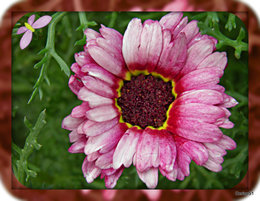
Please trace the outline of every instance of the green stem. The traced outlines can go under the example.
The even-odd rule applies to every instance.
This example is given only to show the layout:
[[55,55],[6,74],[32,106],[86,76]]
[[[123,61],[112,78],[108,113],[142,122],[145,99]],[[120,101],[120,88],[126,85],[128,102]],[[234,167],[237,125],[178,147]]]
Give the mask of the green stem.
[[83,27],[83,33],[84,31],[84,30],[88,28],[88,20],[87,20],[85,12],[80,12],[78,13],[79,17],[81,26],[82,25],[83,25],[82,29]]
[[18,153],[20,155],[21,154],[21,150],[17,145],[12,142],[12,149]]
[[46,81],[49,85],[49,81],[47,77],[46,72],[47,68],[52,57],[54,58],[59,65],[62,71],[64,71],[69,78],[70,74],[70,70],[65,61],[56,53],[55,48],[55,33],[56,25],[62,18],[66,13],[67,12],[58,12],[54,14],[53,13],[51,23],[49,24],[47,36],[47,40],[45,48],[41,50],[39,54],[44,54],[44,56],[41,61],[36,64],[34,68],[39,68],[37,67],[41,66],[41,69],[40,74],[34,86],[34,89],[30,98],[28,102],[29,105],[33,99],[39,91],[41,85],[44,79],[46,79]]
[[[42,66],[39,77],[38,78],[34,86],[34,89],[32,94],[28,102],[29,105],[33,99],[36,95],[36,94],[39,90],[39,88],[41,84],[44,79],[45,69],[46,71],[46,66],[47,66],[45,62]],[[49,56],[48,59],[49,60],[50,60]]]
[[[46,114],[44,109],[40,114],[33,128],[29,128],[30,130],[30,132],[27,138],[26,139],[25,144],[23,149],[19,151],[20,157],[20,159],[16,161],[17,169],[17,178],[20,182],[24,182],[25,180],[25,174],[27,175],[26,179],[27,181],[30,176],[34,176],[38,175],[33,171],[28,169],[28,163],[27,161],[34,149],[39,150],[41,146],[37,142],[37,138],[40,132],[40,131],[46,123],[45,118]],[[17,146],[13,144],[13,148],[16,150],[18,150],[21,149]]]
[[53,19],[50,25],[49,26],[48,30],[47,43],[45,48],[47,49],[49,54],[55,59],[60,66],[62,71],[64,71],[67,76],[69,77],[70,75],[70,70],[69,68],[62,58],[56,53],[55,48],[55,31],[56,25],[66,13],[67,12],[58,12],[53,15]]
[[115,24],[116,18],[117,20],[118,13],[116,12],[112,12],[110,21],[108,27],[113,28]]

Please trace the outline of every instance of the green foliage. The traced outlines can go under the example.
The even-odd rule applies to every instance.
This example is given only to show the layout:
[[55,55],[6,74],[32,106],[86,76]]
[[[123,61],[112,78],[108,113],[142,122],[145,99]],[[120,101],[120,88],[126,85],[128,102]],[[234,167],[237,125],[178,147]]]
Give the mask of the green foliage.
[[[32,177],[36,177],[37,175],[36,171],[31,169],[29,169],[28,160],[29,157],[34,150],[40,150],[41,146],[41,145],[37,143],[37,138],[41,130],[46,123],[45,118],[45,110],[43,110],[40,114],[36,122],[34,128],[33,126],[25,116],[24,121],[25,126],[29,129],[30,132],[26,139],[25,144],[23,149],[20,149],[16,144],[12,143],[12,149],[18,154],[18,158],[17,160],[13,154],[12,158],[13,166],[14,173],[18,180],[23,183],[28,182],[29,178]],[[25,177],[26,174],[26,179]]]
[[[98,31],[101,24],[112,27],[123,34],[129,22],[134,16],[143,20],[150,19],[158,20],[167,13],[163,12],[154,12],[150,13],[142,12],[112,12],[51,13],[45,12],[43,13],[35,13],[37,18],[46,14],[54,17],[48,27],[37,30],[34,34],[31,44],[24,50],[19,49],[19,41],[21,37],[15,34],[18,28],[25,22],[32,13],[27,14],[17,22],[13,30],[12,51],[13,58],[12,75],[12,137],[13,141],[12,164],[13,170],[18,180],[30,188],[58,189],[73,189],[88,188],[99,189],[105,188],[103,180],[98,179],[89,185],[85,180],[81,170],[81,166],[84,159],[84,154],[71,154],[67,151],[70,145],[67,131],[61,128],[61,123],[64,117],[68,115],[74,107],[81,103],[68,87],[68,76],[71,71],[67,68],[74,62],[74,53],[82,51],[86,39],[82,32],[85,28],[90,27]],[[230,188],[239,183],[246,173],[248,156],[248,100],[247,93],[248,89],[247,48],[247,33],[243,23],[232,14],[226,13],[183,13],[191,20],[198,20],[201,32],[216,37],[218,41],[217,51],[227,51],[228,65],[220,84],[226,88],[226,93],[234,97],[240,103],[234,108],[230,109],[232,114],[230,119],[236,126],[232,129],[222,129],[223,133],[234,139],[237,144],[237,149],[228,152],[224,159],[223,170],[218,173],[212,172],[192,162],[190,168],[190,176],[183,181],[171,182],[160,174],[157,188],[172,189],[197,188],[208,189],[215,189]],[[129,168],[125,169],[117,184],[116,188],[146,188],[145,184],[140,180],[134,166]],[[34,127],[26,118],[36,121]],[[40,149],[37,142],[42,145]],[[26,135],[29,128],[30,134]],[[30,98],[30,104],[26,104]],[[39,92],[39,97],[35,95]],[[42,111],[46,108],[46,112]]]
[[[237,59],[239,59],[242,51],[248,51],[248,44],[242,41],[246,38],[246,32],[244,27],[242,27],[241,21],[238,22],[240,26],[239,33],[240,34],[233,34],[238,37],[237,38],[233,40],[223,33],[222,34],[221,28],[219,24],[220,18],[221,17],[225,19],[222,21],[226,20],[226,17],[224,18],[224,13],[208,12],[204,22],[202,21],[201,20],[198,24],[202,33],[210,35],[218,39],[218,41],[217,48],[220,49],[224,46],[229,46],[234,48],[235,50],[234,54]],[[226,24],[225,25],[225,29],[226,29],[230,32],[231,32],[233,28],[235,30],[237,26],[236,25],[236,16],[230,13]]]

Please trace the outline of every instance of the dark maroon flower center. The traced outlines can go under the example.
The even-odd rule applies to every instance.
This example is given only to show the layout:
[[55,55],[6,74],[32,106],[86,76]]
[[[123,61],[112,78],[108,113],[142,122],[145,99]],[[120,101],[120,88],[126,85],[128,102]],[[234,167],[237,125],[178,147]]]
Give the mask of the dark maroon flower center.
[[170,81],[166,82],[160,78],[151,75],[147,75],[139,74],[141,75],[131,77],[131,81],[124,81],[124,85],[121,89],[121,96],[117,100],[117,102],[120,107],[122,112],[122,116],[124,121],[133,125],[137,125],[144,129],[148,126],[151,126],[155,128],[161,127],[167,118],[166,113],[170,104],[174,101],[175,97],[172,93],[172,85]]

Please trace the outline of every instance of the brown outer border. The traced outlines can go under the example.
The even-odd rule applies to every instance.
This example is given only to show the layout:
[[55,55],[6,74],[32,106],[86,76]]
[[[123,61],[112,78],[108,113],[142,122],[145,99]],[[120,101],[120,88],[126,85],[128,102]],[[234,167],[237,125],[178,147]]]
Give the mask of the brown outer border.
[[[129,4],[129,0],[113,0],[104,2],[101,0],[91,0],[85,1],[81,5],[79,0],[52,0],[47,1],[39,0],[27,0],[16,4],[7,11],[4,17],[0,32],[1,50],[0,58],[1,62],[0,75],[0,92],[1,96],[0,103],[0,131],[1,135],[0,148],[0,171],[4,182],[9,192],[18,197],[28,200],[65,200],[84,200],[84,198],[90,200],[102,200],[100,190],[94,191],[87,196],[83,195],[80,190],[30,190],[32,189],[17,190],[11,189],[11,181],[23,188],[12,175],[11,170],[11,78],[11,30],[13,25],[11,19],[11,12],[16,11],[26,11],[30,12],[35,11],[77,11],[88,10],[97,11],[120,10],[128,10],[134,5],[140,5],[144,8],[149,8],[149,5],[145,4],[145,0],[136,0]],[[192,1],[199,4],[202,9],[209,11],[245,11],[249,12],[249,23],[245,22],[249,29],[249,43],[251,51],[249,56],[249,136],[249,167],[247,175],[235,188],[244,189],[248,189],[242,191],[251,191],[256,184],[260,166],[260,153],[259,144],[260,136],[257,132],[260,127],[260,86],[257,81],[260,73],[260,69],[257,68],[259,61],[260,48],[258,47],[259,43],[259,29],[256,23],[257,19],[247,7],[240,3],[229,1],[220,0],[216,3],[215,1],[196,0]],[[164,190],[161,199],[164,200],[170,200],[174,193],[175,198],[187,200],[231,200],[235,197],[235,190],[196,190],[170,191]],[[129,190],[120,190],[116,195],[115,200],[128,199]],[[131,190],[135,199],[140,200],[145,197],[141,196],[139,190]],[[23,15],[15,15],[13,21],[15,22]],[[153,0],[153,6],[162,7],[162,4],[156,4]],[[170,2],[168,0],[161,3]]]

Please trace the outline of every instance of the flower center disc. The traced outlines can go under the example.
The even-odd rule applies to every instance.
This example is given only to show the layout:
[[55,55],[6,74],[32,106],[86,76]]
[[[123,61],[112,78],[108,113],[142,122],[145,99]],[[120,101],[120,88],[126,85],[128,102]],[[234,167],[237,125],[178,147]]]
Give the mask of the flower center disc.
[[117,103],[121,107],[123,120],[128,123],[139,126],[144,129],[148,126],[151,126],[155,128],[161,127],[167,118],[166,113],[170,104],[174,101],[175,97],[172,93],[172,86],[171,82],[164,82],[161,78],[155,77],[151,75],[145,75],[141,74],[137,76],[132,76],[130,81],[124,81],[123,87],[121,89],[121,97],[118,98]]

